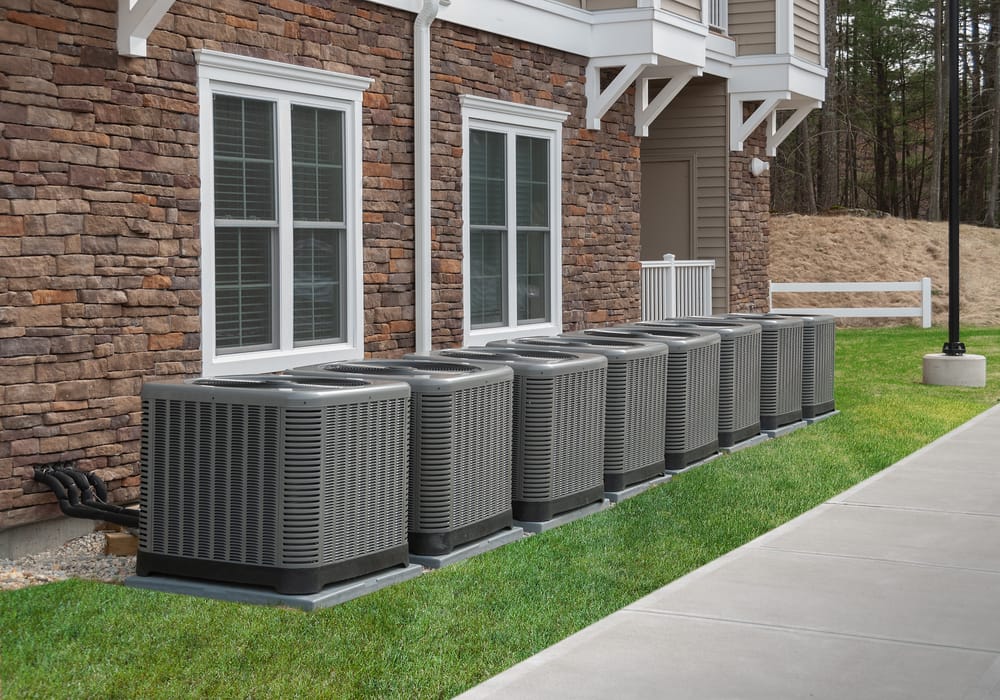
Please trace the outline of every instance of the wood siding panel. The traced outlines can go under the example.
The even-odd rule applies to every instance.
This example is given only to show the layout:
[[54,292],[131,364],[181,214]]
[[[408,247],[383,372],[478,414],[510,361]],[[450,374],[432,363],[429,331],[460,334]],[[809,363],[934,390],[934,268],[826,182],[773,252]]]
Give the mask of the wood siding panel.
[[729,294],[728,269],[728,155],[726,138],[727,110],[726,81],[715,76],[693,79],[651,126],[649,137],[642,141],[641,161],[671,160],[690,158],[695,163],[694,182],[694,258],[715,260],[716,265],[713,277],[713,297],[716,313],[728,309]]
[[820,28],[819,3],[815,0],[794,0],[794,55],[801,59],[817,65],[821,64],[820,45]]
[[700,0],[661,0],[660,5],[661,9],[695,21],[701,22],[701,11],[702,9]]
[[736,41],[738,55],[774,54],[776,50],[776,0],[729,0],[728,11],[728,34]]

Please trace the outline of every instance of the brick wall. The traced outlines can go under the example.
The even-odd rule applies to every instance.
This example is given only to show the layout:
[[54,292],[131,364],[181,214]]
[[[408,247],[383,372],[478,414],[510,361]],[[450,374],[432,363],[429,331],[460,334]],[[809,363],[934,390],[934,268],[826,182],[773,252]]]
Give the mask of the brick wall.
[[[9,0],[0,9],[0,529],[58,515],[52,495],[30,479],[33,465],[68,460],[107,479],[117,502],[136,499],[142,381],[179,380],[200,373],[200,326],[198,128],[195,49],[205,48],[371,77],[363,108],[363,213],[366,352],[375,355],[397,355],[414,348],[413,268],[412,15],[355,0],[177,0],[149,38],[149,58],[120,57],[115,50],[117,0],[71,0],[59,4]],[[458,95],[468,93],[571,111],[564,130],[563,205],[564,323],[567,330],[639,317],[638,223],[639,173],[638,140],[631,133],[632,96],[623,97],[597,133],[584,129],[584,59],[437,22],[434,26],[433,261],[434,344],[441,346],[461,343],[461,124]]]
[[433,207],[433,341],[436,346],[461,345],[462,333],[461,117],[459,95],[466,94],[569,111],[563,130],[562,238],[563,242],[563,323],[566,330],[639,319],[639,207],[640,185],[639,140],[634,134],[634,104],[631,92],[620,100],[605,118],[600,132],[585,129],[585,58],[446,23],[432,25],[432,111],[435,121],[432,149]]
[[762,124],[745,142],[743,152],[729,154],[730,240],[730,309],[734,312],[760,312],[768,310],[769,268],[770,171],[754,178],[750,173],[750,162],[755,157],[767,162],[765,125]]

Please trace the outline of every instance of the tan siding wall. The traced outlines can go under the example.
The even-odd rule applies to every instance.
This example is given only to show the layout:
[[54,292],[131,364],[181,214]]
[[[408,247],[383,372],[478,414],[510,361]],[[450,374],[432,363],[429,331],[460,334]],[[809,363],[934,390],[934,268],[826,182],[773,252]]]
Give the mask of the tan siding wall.
[[730,36],[736,40],[738,55],[774,54],[776,50],[776,17],[774,0],[729,0],[728,11],[728,29]]
[[794,0],[794,55],[801,59],[817,65],[821,63],[820,50],[820,27],[819,4],[816,0]]
[[662,9],[696,21],[701,21],[701,4],[700,0],[661,0],[660,5]]
[[581,6],[589,10],[604,10],[613,9],[632,8],[636,7],[636,0],[582,0]]
[[726,310],[729,298],[727,237],[729,212],[727,202],[728,172],[728,157],[726,139],[727,112],[726,81],[720,78],[707,77],[692,80],[651,126],[649,137],[643,140],[641,159],[672,159],[693,158],[696,165],[694,176],[694,214],[695,226],[693,254],[696,259],[715,259],[716,265],[713,280],[713,297],[717,313]]

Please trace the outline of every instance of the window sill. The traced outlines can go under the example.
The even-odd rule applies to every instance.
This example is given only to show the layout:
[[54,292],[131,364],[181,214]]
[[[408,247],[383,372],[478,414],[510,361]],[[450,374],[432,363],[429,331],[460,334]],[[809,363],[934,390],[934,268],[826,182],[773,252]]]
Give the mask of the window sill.
[[217,356],[204,360],[202,375],[208,377],[242,374],[251,374],[279,372],[298,367],[320,363],[359,359],[363,357],[363,349],[345,344],[303,347],[292,350],[278,350]]

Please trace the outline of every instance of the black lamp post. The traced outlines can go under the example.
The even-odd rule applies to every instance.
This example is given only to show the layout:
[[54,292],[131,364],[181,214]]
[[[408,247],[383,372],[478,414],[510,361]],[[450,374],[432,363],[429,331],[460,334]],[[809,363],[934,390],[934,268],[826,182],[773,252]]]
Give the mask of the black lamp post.
[[958,0],[949,0],[947,17],[948,29],[949,109],[949,179],[948,183],[949,215],[949,337],[943,348],[943,354],[950,356],[960,356],[965,354],[965,344],[959,340],[960,332],[960,310],[959,239],[960,217],[959,170],[959,4]]

